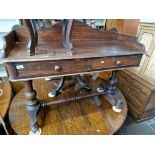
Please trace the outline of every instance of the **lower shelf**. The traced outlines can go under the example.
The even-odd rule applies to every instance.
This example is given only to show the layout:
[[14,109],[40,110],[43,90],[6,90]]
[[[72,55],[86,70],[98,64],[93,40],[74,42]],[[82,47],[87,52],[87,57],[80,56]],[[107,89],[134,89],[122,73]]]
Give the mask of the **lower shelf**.
[[[112,106],[108,102],[102,95],[101,99],[101,106],[97,106],[92,99],[85,99],[68,103],[66,104],[52,105],[41,110],[38,117],[40,126],[41,126],[43,135],[79,135],[92,134],[90,135],[99,134],[104,135],[113,134],[121,127],[124,122],[126,118],[127,112],[127,108],[126,101],[123,105],[123,108],[121,112],[117,113],[112,110]],[[24,88],[13,98],[9,111],[9,117],[10,123],[13,129],[16,133],[21,135],[29,133],[29,120],[28,115],[25,108],[26,100],[24,96]],[[68,88],[70,81],[65,83],[62,93],[56,97],[52,99],[48,97],[48,94],[51,90],[51,88],[45,80],[36,80],[32,82],[37,93],[37,98],[45,101],[49,101],[62,98],[66,98],[74,96],[80,93],[81,95],[87,92],[79,88],[79,90],[74,92],[75,86],[73,85]],[[93,87],[93,90],[97,88],[101,82],[101,79],[97,79]]]

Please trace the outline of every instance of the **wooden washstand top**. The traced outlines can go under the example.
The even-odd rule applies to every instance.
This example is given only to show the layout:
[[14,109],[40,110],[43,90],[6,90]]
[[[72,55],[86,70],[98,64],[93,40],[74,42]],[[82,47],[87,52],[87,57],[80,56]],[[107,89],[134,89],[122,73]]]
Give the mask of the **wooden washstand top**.
[[141,55],[145,52],[144,46],[138,42],[137,37],[121,34],[114,29],[110,31],[101,31],[97,29],[93,29],[80,21],[74,20],[72,28],[71,39],[73,46],[73,55],[71,56],[66,54],[66,50],[63,46],[62,29],[62,25],[63,25],[62,21],[56,24],[50,28],[42,28],[38,30],[38,42],[35,48],[35,55],[31,56],[29,54],[29,50],[27,45],[30,40],[30,34],[26,26],[14,26],[12,30],[5,38],[6,43],[6,47],[3,54],[4,58],[3,62],[11,62],[30,61],[51,60],[74,59],[103,57],[116,56]]
[[43,53],[42,51],[46,51],[46,46],[45,44],[41,46],[41,44],[39,45],[41,49],[37,49],[34,56],[31,56],[27,55],[27,44],[25,43],[17,43],[13,48],[10,53],[8,57],[3,60],[5,62],[15,62],[32,61],[51,60],[55,60],[74,59],[93,58],[105,57],[112,56],[120,56],[137,55],[141,55],[145,52],[142,50],[138,50],[135,48],[124,45],[121,45],[120,43],[113,41],[109,42],[111,41],[106,42],[101,41],[99,42],[92,41],[88,42],[84,42],[80,43],[76,42],[72,45],[74,45],[75,54],[71,56],[67,55],[65,49],[59,45],[61,44],[56,42],[51,44],[47,44],[49,50],[47,52]]

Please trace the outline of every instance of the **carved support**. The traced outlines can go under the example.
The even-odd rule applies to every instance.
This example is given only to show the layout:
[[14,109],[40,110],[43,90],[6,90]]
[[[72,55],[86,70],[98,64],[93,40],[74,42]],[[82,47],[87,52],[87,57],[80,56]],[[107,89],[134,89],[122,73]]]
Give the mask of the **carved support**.
[[110,94],[115,94],[117,81],[116,75],[118,71],[112,71],[112,75],[109,81],[108,92]]
[[26,97],[28,101],[26,107],[27,111],[29,115],[30,121],[30,134],[40,134],[41,131],[38,124],[37,116],[40,109],[40,103],[37,99],[36,97],[37,93],[36,92],[33,88],[32,84],[32,80],[28,80],[30,81],[25,81],[25,97]]
[[112,104],[113,106],[113,110],[117,112],[121,112],[122,106],[122,101],[123,103],[122,99],[122,95],[116,87],[117,81],[116,75],[118,71],[116,70],[117,71],[112,71],[112,76],[110,80],[109,79],[109,84],[107,92],[109,97],[114,100],[114,104]]
[[35,47],[38,42],[38,35],[36,27],[35,22],[34,20],[26,19],[25,18],[25,22],[28,28],[30,35],[29,41],[28,44],[27,48],[28,46],[28,51],[30,56],[35,55]]
[[79,75],[75,76],[75,77],[78,83],[81,87],[82,88],[86,89],[87,90],[91,90],[91,88],[92,88],[90,84],[84,82],[81,77],[82,76]]
[[67,53],[67,54],[72,55],[73,53],[73,46],[71,40],[71,33],[73,21],[73,19],[68,19],[70,20],[66,19],[63,21],[62,33],[63,37],[63,45],[65,49],[66,47]]
[[49,97],[53,97],[57,96],[60,92],[60,91],[62,88],[65,81],[65,77],[61,77],[61,78],[58,84],[55,89],[52,90],[48,95]]
[[98,88],[97,89],[98,92],[104,92],[105,94],[105,96],[104,97],[111,103],[112,107],[112,109],[116,112],[121,112],[123,101],[123,96],[120,91],[116,88],[117,81],[116,77],[117,71],[112,71],[112,76],[109,81],[108,83],[100,84],[102,85]]

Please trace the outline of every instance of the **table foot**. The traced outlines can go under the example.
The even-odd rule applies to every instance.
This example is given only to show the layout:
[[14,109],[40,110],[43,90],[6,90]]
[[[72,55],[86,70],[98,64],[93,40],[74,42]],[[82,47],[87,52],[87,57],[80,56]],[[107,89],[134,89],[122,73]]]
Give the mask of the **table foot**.
[[119,109],[115,106],[112,107],[113,111],[114,111],[118,113],[119,113],[123,110],[121,109]]
[[80,75],[79,75],[75,76],[75,77],[80,87],[89,91],[89,90],[93,89],[92,88],[91,84],[87,83],[84,82]]
[[51,92],[48,93],[48,97],[52,98],[56,96],[62,91],[62,87],[63,87],[65,81],[65,77],[61,77],[59,81],[57,87],[56,85],[56,89],[55,87]]
[[41,128],[39,128],[35,133],[32,131],[29,132],[29,135],[41,135]]

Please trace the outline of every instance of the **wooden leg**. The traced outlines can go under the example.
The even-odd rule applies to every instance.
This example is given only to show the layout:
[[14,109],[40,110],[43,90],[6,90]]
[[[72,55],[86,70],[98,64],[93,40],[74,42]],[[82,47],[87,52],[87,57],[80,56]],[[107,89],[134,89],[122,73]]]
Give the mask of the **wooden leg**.
[[48,95],[50,97],[54,97],[58,95],[59,94],[62,87],[64,83],[65,79],[65,77],[61,77],[61,78],[56,88],[51,91]]
[[30,81],[25,81],[25,97],[26,97],[28,101],[26,107],[27,111],[29,115],[30,121],[30,134],[40,134],[41,131],[38,124],[37,116],[40,109],[40,103],[37,99],[36,97],[37,93],[36,92],[33,88],[32,84],[32,80],[28,80]]
[[112,106],[112,109],[116,112],[121,112],[123,101],[123,96],[121,92],[116,88],[117,81],[116,77],[117,71],[112,71],[112,76],[108,83],[102,83],[100,87],[98,88],[97,89],[98,92],[105,92],[106,96],[105,94],[105,98],[111,103]]
[[114,100],[114,102],[113,107],[112,107],[115,112],[121,112],[122,106],[122,94],[118,92],[120,91],[116,88],[117,81],[117,78],[116,77],[117,71],[112,71],[112,76],[110,80],[109,79],[109,84],[107,92],[109,97],[113,98]]
[[81,88],[83,88],[87,90],[91,90],[91,88],[92,88],[90,84],[84,82],[81,77],[82,76],[78,75],[74,77],[76,78],[76,79]]
[[110,80],[109,79],[108,93],[111,94],[115,94],[116,89],[117,79],[116,77],[117,71],[112,71],[112,76]]

